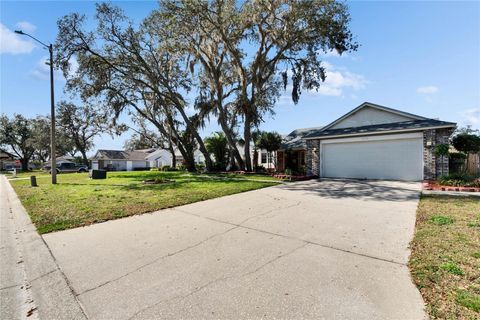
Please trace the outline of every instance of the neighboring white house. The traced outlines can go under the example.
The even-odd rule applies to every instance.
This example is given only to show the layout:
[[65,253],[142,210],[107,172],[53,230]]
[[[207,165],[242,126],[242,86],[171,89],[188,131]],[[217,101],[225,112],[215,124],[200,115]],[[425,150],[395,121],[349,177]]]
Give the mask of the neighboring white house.
[[[130,171],[142,169],[159,168],[165,165],[172,165],[172,157],[170,151],[163,149],[152,148],[150,149],[143,149],[130,151],[124,150],[112,150],[98,149],[94,156],[90,158],[92,169],[103,169],[111,171]],[[273,162],[271,158],[268,162],[266,150],[258,150],[258,161],[257,166],[263,166],[267,168],[273,167]],[[204,164],[206,160],[200,151],[196,150],[194,153],[195,163],[200,164]],[[184,159],[180,152],[177,150],[175,151],[176,163],[177,165],[182,164]],[[244,158],[243,148],[239,147],[240,154]],[[254,159],[253,154],[253,145],[252,148],[252,160]]]
[[[157,168],[167,165],[172,165],[172,157],[170,151],[163,149],[150,148],[152,149],[145,149],[129,151],[123,150],[109,150],[101,149],[96,152],[94,156],[90,158],[92,169],[105,169],[111,171],[130,171],[142,169]],[[199,151],[195,151],[194,155],[196,164],[204,164],[204,157]],[[176,163],[180,165],[183,161],[182,155],[176,150]]]

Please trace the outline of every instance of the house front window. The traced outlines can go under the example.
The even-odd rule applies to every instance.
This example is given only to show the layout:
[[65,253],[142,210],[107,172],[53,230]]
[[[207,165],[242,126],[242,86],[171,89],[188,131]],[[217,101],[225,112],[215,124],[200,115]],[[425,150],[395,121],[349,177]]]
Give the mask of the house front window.
[[263,164],[267,163],[267,154],[266,152],[262,152],[261,155],[261,163]]

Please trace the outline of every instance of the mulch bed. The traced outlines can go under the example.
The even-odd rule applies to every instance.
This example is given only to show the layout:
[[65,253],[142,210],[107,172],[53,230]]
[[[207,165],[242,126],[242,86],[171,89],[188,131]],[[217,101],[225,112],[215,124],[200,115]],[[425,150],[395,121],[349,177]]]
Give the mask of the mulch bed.
[[272,177],[284,180],[301,181],[309,180],[315,178],[315,176],[293,176],[282,174],[273,174]]
[[480,188],[472,187],[451,186],[447,186],[441,185],[436,181],[424,181],[423,184],[423,188],[424,190],[443,191],[449,191],[470,192],[480,192]]

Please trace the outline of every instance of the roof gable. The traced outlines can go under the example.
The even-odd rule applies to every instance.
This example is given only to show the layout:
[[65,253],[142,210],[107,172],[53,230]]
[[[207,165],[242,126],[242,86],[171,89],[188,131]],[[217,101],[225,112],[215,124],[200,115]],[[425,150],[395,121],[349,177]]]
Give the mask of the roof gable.
[[283,140],[281,148],[282,150],[293,149],[306,149],[306,142],[304,139],[305,136],[317,131],[321,131],[322,127],[315,127],[311,128],[307,128],[297,129],[293,131],[283,138]]
[[426,120],[427,118],[398,110],[367,102],[364,102],[359,106],[323,128],[323,130],[348,128],[393,123],[416,120]]

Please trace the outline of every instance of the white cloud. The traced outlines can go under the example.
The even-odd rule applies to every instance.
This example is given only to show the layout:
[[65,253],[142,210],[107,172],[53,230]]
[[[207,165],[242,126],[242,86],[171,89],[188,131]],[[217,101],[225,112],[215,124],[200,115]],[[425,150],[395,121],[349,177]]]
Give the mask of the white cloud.
[[470,108],[472,109],[468,109],[462,112],[462,116],[463,116],[467,124],[473,126],[480,125],[480,108]]
[[7,53],[12,54],[17,54],[30,53],[33,49],[35,47],[33,43],[27,40],[21,39],[19,35],[16,34],[1,23],[0,24],[0,53],[3,54]]
[[36,26],[26,21],[21,21],[16,24],[16,26],[18,29],[27,33],[33,33],[37,28]]
[[[319,88],[316,90],[303,91],[301,96],[316,96],[320,95],[325,96],[334,96],[339,97],[344,96],[346,90],[352,90],[356,91],[364,88],[368,81],[361,75],[351,72],[344,68],[333,66],[330,62],[323,61],[321,65],[325,68],[326,74],[326,78],[325,82],[321,83]],[[284,105],[288,105],[292,104],[291,97],[292,86],[288,85],[284,93],[280,97],[277,104]],[[357,99],[358,96],[352,95],[352,99]],[[289,77],[291,76],[290,70],[288,73]]]
[[[34,78],[40,80],[49,80],[50,78],[50,67],[47,63],[49,62],[49,57],[47,56],[43,56],[37,63],[35,67],[31,72],[30,75]],[[59,70],[54,70],[54,76],[55,80],[63,80],[65,79],[62,72]],[[72,70],[76,66],[78,69],[78,64],[76,60],[75,59],[72,64],[70,72],[74,72]]]
[[340,55],[341,54],[337,51],[338,50],[332,49],[326,52],[320,50],[318,53],[321,57],[334,57],[336,58],[341,57],[345,57],[349,56],[345,52]]
[[326,80],[320,86],[319,91],[313,90],[310,93],[323,95],[328,96],[342,96],[344,89],[350,89],[357,90],[361,89],[365,87],[366,82],[365,78],[361,75],[350,72],[343,68],[336,68],[331,64],[327,62],[321,62],[325,68],[326,72]]
[[48,62],[49,58],[45,56],[38,61],[34,70],[32,70],[31,75],[35,78],[41,80],[45,80],[49,79],[49,65],[45,64]]
[[438,92],[439,91],[438,87],[434,86],[425,86],[417,88],[417,93],[426,94],[433,94]]

